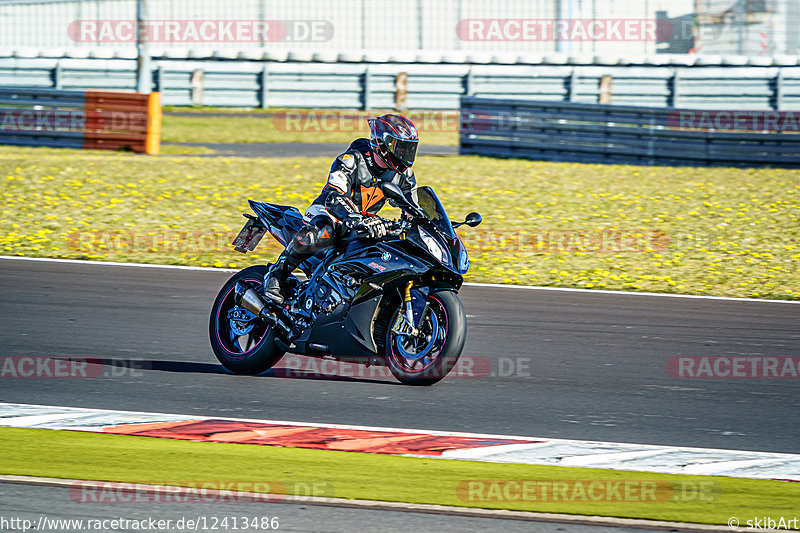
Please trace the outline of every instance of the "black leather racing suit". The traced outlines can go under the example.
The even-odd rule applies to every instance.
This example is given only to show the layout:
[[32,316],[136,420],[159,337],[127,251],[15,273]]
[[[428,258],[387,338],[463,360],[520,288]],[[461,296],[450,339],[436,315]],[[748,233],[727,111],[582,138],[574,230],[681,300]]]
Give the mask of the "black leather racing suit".
[[305,213],[305,219],[310,223],[299,231],[289,243],[276,264],[277,274],[284,278],[302,262],[319,251],[336,243],[338,235],[342,234],[342,223],[350,214],[363,213],[376,214],[387,201],[379,185],[386,180],[396,184],[410,201],[417,205],[416,180],[413,170],[409,168],[402,175],[390,169],[381,168],[374,163],[369,140],[364,138],[353,141],[348,149],[333,162],[327,182],[322,191]]

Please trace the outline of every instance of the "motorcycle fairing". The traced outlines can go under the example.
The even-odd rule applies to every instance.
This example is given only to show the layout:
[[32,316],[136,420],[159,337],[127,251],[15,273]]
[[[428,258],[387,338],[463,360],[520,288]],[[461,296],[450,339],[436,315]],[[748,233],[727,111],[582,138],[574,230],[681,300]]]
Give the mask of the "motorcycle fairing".
[[[307,224],[299,210],[293,207],[248,200],[249,204],[262,223],[273,236],[279,242],[285,247],[288,241],[301,229]],[[321,252],[300,264],[299,268],[308,276],[317,268],[325,254]]]
[[271,234],[284,246],[305,224],[302,214],[297,208],[289,206],[284,206],[262,202],[257,202],[252,200],[248,200],[250,206]]
[[379,351],[375,345],[372,333],[372,322],[377,311],[382,296],[378,295],[370,299],[351,306],[346,306],[343,313],[337,313],[337,317],[321,315],[309,332],[307,343],[321,344],[329,347],[331,355],[341,360],[355,362],[371,361]]
[[[371,361],[383,348],[375,345],[372,326],[382,298],[388,291],[393,291],[407,279],[420,278],[436,266],[423,258],[411,257],[394,243],[378,243],[371,241],[359,241],[359,243],[343,247],[344,251],[327,255],[297,299],[301,302],[311,300],[316,309],[336,303],[329,313],[320,311],[310,328],[295,342],[301,350],[306,344],[319,344],[328,346],[333,357],[358,362]],[[347,277],[356,283],[352,286],[347,285]]]

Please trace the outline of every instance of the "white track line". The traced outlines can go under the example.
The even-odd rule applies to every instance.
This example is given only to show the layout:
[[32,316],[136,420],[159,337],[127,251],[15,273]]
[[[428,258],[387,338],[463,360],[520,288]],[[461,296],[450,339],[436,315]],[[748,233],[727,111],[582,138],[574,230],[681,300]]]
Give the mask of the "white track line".
[[730,297],[665,293],[601,290],[558,287],[518,285],[510,285],[487,283],[476,283],[468,282],[463,284],[465,286],[514,289],[566,292],[615,295],[624,296],[640,296],[663,297],[724,301],[747,302],[775,303],[792,304],[800,304],[800,300],[784,300]]
[[[182,487],[180,492],[181,496],[192,494],[206,498],[212,496],[243,501],[264,502],[265,498],[270,500],[266,503],[285,504],[298,504],[361,509],[471,517],[490,519],[506,519],[539,522],[565,523],[600,526],[607,526],[674,531],[731,531],[730,527],[637,519],[606,517],[489,509],[384,501],[363,500],[310,496],[302,496]],[[76,486],[85,487],[95,487],[104,490],[132,492],[136,494],[165,494],[164,485],[153,485],[118,482],[53,478],[13,475],[0,475],[0,483],[4,483],[72,489]]]
[[[554,287],[522,285],[513,285],[490,283],[481,283],[467,282],[462,285],[466,286],[484,288],[513,289],[600,294],[623,296],[638,296],[661,297],[741,302],[777,303],[784,304],[800,304],[800,300],[784,300],[730,297],[661,293],[602,290]],[[89,264],[109,266],[169,269],[180,270],[209,271],[229,273],[237,272],[241,269],[230,269],[207,267],[197,267],[173,265],[146,264],[80,260],[49,258],[41,258],[14,256],[0,256],[0,259],[11,260],[50,262],[73,264]]]
[[97,261],[50,258],[27,257],[15,256],[0,256],[0,259],[9,260],[31,261],[42,262],[49,262],[71,264],[93,265],[125,267],[147,268],[181,270],[197,271],[232,272],[237,272],[241,269],[228,269],[209,267],[200,267],[173,265],[150,264],[132,263],[117,262]]

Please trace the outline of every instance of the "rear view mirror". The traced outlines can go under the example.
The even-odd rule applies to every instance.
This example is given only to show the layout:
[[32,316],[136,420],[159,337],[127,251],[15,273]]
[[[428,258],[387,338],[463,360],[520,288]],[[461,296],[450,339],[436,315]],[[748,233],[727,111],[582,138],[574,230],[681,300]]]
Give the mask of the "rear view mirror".
[[404,205],[409,205],[405,197],[399,187],[393,183],[389,182],[385,182],[381,184],[381,189],[386,197]]
[[460,223],[453,223],[453,227],[455,228],[459,227],[463,225],[467,225],[471,227],[476,227],[482,222],[482,218],[480,214],[476,212],[472,212],[466,216],[465,221]]
[[482,223],[482,218],[480,214],[476,212],[471,212],[473,213],[469,213],[465,219],[464,225],[465,224],[471,227],[475,227]]
[[412,203],[411,204],[396,184],[389,182],[385,182],[381,184],[381,189],[386,197],[395,202],[401,208],[417,217],[426,217],[424,211],[415,207]]

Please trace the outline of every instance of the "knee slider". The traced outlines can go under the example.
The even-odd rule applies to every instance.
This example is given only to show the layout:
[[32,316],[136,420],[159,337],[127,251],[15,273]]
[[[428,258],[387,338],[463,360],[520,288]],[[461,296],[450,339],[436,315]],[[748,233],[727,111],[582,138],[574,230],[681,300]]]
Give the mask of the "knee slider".
[[311,226],[315,229],[316,245],[321,248],[330,244],[335,236],[335,230],[329,217],[324,215],[321,215],[314,218],[311,222]]
[[318,242],[317,231],[316,227],[308,227],[298,232],[292,240],[294,247],[298,252],[305,253],[312,252]]

